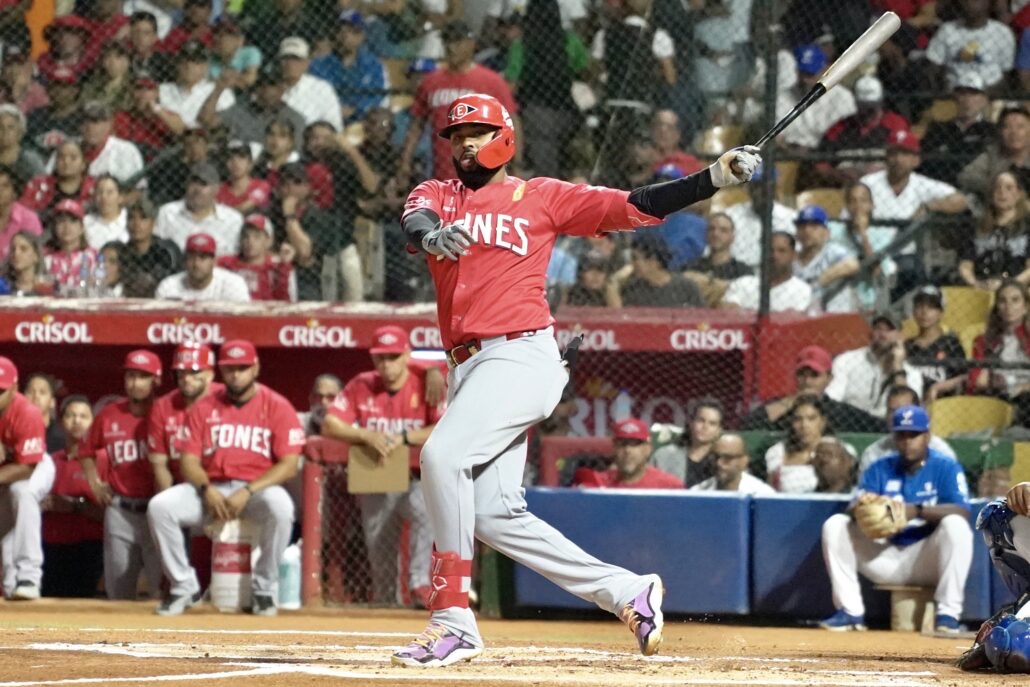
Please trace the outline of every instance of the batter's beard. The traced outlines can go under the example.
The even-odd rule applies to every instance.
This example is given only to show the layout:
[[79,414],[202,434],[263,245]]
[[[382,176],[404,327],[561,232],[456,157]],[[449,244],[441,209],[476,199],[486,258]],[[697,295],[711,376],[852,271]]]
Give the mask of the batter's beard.
[[472,170],[467,171],[463,169],[459,160],[452,157],[452,162],[457,176],[464,186],[474,190],[478,189],[486,185],[493,177],[497,172],[499,168],[484,168],[477,162]]

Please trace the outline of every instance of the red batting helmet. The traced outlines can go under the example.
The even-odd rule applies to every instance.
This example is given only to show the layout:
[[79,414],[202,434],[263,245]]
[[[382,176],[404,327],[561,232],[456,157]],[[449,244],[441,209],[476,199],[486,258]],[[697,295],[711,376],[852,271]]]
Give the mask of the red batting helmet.
[[215,356],[210,347],[204,344],[188,343],[183,343],[176,348],[173,360],[172,369],[193,371],[210,370],[215,367]]
[[470,94],[458,98],[452,102],[448,111],[446,126],[439,131],[438,135],[449,140],[453,127],[464,124],[482,124],[494,127],[498,130],[493,139],[479,150],[476,156],[477,162],[485,168],[492,169],[505,165],[513,158],[515,151],[515,140],[513,123],[510,115],[504,106],[495,98],[482,94]]

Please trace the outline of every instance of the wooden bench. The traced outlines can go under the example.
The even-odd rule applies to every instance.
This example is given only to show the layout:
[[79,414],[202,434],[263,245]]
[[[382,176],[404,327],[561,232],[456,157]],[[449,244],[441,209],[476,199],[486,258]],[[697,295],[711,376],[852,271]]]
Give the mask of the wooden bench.
[[891,592],[891,630],[901,632],[919,632],[931,634],[935,631],[935,615],[934,588],[929,587],[898,585],[876,585],[874,589]]

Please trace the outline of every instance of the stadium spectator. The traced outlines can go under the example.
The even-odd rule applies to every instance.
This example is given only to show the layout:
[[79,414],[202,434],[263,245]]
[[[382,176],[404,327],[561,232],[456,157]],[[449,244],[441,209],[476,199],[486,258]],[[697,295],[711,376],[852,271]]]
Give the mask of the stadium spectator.
[[42,234],[43,230],[39,219],[35,212],[18,201],[22,191],[20,178],[10,168],[0,165],[0,220],[3,224],[0,234],[0,260],[6,259],[8,251],[8,245],[13,235],[20,232],[24,232],[38,236]]
[[671,254],[662,236],[654,232],[639,232],[633,236],[631,265],[623,270],[609,282],[609,307],[705,307],[705,302],[697,285],[680,274],[669,271]]
[[8,44],[4,46],[2,66],[0,66],[0,82],[6,85],[10,93],[12,102],[18,106],[21,112],[27,116],[34,110],[48,104],[49,100],[46,90],[40,83],[33,78],[34,65],[28,50],[23,46],[16,44]]
[[182,13],[180,22],[171,29],[158,44],[158,50],[172,54],[180,53],[189,41],[197,41],[207,48],[211,48],[213,41],[213,33],[210,25],[212,14],[212,0],[184,0],[182,4]]
[[154,230],[154,236],[171,240],[178,246],[183,247],[188,236],[200,232],[205,233],[213,237],[217,244],[218,255],[231,255],[238,250],[239,234],[243,219],[239,212],[215,201],[219,180],[217,169],[210,162],[201,162],[192,166],[189,171],[184,199],[163,204],[159,210]]
[[262,54],[255,46],[246,44],[246,39],[240,26],[233,17],[223,13],[214,24],[212,28],[213,41],[208,66],[208,76],[217,82],[225,72],[231,72],[230,78],[232,87],[244,90],[250,89],[256,82],[262,63]]
[[0,164],[9,167],[16,176],[23,180],[28,180],[44,172],[44,165],[42,160],[36,152],[24,146],[23,141],[26,130],[26,124],[25,117],[15,104],[0,104]]
[[[511,115],[516,133],[516,147],[521,146],[521,123],[517,114],[518,108],[510,88],[501,75],[474,62],[475,38],[465,21],[457,20],[448,23],[442,30],[447,60],[436,70],[426,75],[418,85],[410,111],[412,119],[405,138],[398,167],[398,184],[406,189],[412,180],[413,160],[426,124],[430,126],[433,149],[433,178],[448,179],[456,177],[448,141],[434,134],[445,126],[449,105],[456,92],[478,92],[497,98]],[[521,152],[518,148],[513,163],[521,166]]]
[[1005,75],[1014,67],[1016,51],[1015,38],[1011,29],[1004,24],[990,17],[990,0],[958,0],[961,19],[944,22],[937,30],[926,48],[926,59],[939,68],[937,76],[939,81],[946,79],[948,86],[953,88],[962,74],[971,73],[980,76],[988,90],[1001,89]]
[[[859,78],[854,84],[854,94],[857,111],[852,115],[840,119],[829,128],[820,141],[819,150],[832,159],[816,163],[814,173],[814,186],[845,186],[865,175],[882,169],[887,143],[895,133],[909,128],[909,122],[898,113],[885,109],[882,83],[874,76],[869,75]],[[865,159],[845,159],[849,156],[860,157]],[[838,161],[832,158],[845,158]]]
[[561,304],[576,307],[604,307],[607,303],[606,286],[609,275],[607,270],[608,261],[595,253],[588,253],[577,260],[576,266],[577,272],[577,282],[561,293]]
[[995,140],[995,128],[986,115],[989,102],[982,77],[974,72],[965,72],[956,79],[953,91],[953,98],[956,109],[955,117],[946,121],[932,121],[923,137],[922,148],[926,157],[918,170],[923,174],[955,186],[958,182],[959,173]]
[[752,6],[751,0],[725,0],[717,6],[697,3],[688,6],[700,16],[694,23],[692,40],[698,44],[700,49],[693,65],[693,76],[702,93],[711,101],[718,103],[746,80],[753,65],[749,63],[750,50],[749,23]]
[[343,388],[342,382],[336,375],[329,373],[322,373],[315,378],[309,397],[309,411],[298,413],[298,418],[305,430],[307,437],[320,436],[327,412]]
[[[89,102],[82,107],[83,120],[81,126],[81,136],[83,152],[89,161],[88,173],[95,178],[107,172],[115,177],[124,185],[135,183],[144,166],[142,156],[139,150],[134,144],[113,135],[113,116],[109,106],[98,102]],[[52,161],[49,168],[53,167]]]
[[201,127],[191,127],[184,130],[178,140],[178,151],[173,148],[174,154],[161,155],[146,170],[148,193],[151,199],[160,206],[182,198],[185,194],[194,167],[211,163],[209,132]]
[[380,178],[364,156],[359,147],[354,145],[348,136],[337,134],[327,122],[315,122],[305,129],[302,155],[312,186],[312,199],[320,207],[327,210],[332,209],[339,222],[345,225],[351,224],[358,210],[358,198],[363,194],[375,193],[379,186]]
[[237,98],[230,108],[218,112],[217,105],[223,91],[236,83],[237,77],[230,71],[224,71],[218,78],[215,88],[205,102],[197,118],[206,128],[225,127],[230,138],[241,140],[249,144],[263,144],[268,126],[275,120],[288,120],[295,133],[295,145],[299,147],[306,120],[302,114],[283,101],[285,83],[280,66],[275,62],[259,70],[253,89]]
[[[671,252],[670,269],[681,271],[691,263],[701,258],[706,246],[707,222],[699,213],[700,207],[673,212],[666,216],[661,224],[655,226],[649,230],[659,233],[665,240]],[[668,164],[660,168],[647,183],[657,183],[679,179],[686,175],[679,166]]]
[[[198,41],[190,40],[183,44],[176,54],[176,75],[174,81],[160,83],[158,91],[159,102],[161,106],[179,115],[186,127],[198,127],[200,111],[210,95],[215,89],[215,83],[208,78],[208,52],[206,47]],[[234,104],[235,98],[231,90],[223,90],[215,104],[215,109],[219,111],[226,110]]]
[[[772,207],[772,229],[793,235],[795,231],[794,219],[796,213],[794,209],[780,203],[775,199],[774,188],[767,188],[764,178],[764,168],[758,167],[748,187],[750,195],[749,200],[733,204],[723,212],[731,221],[734,228],[733,242],[731,251],[734,258],[753,268],[757,268],[761,260],[762,242],[762,220],[759,214],[770,203]],[[772,169],[773,179],[777,176],[776,169]]]
[[263,149],[254,164],[254,175],[268,183],[273,189],[278,181],[279,169],[288,163],[297,162],[300,158],[299,150],[295,147],[296,133],[292,128],[293,124],[288,119],[275,119],[268,124],[265,131]]
[[578,273],[578,260],[573,253],[566,240],[558,240],[552,248],[545,276],[546,282],[546,290],[548,301],[552,306],[561,302],[564,292],[576,284]]
[[695,491],[732,491],[753,495],[763,495],[774,494],[775,490],[763,481],[748,472],[750,460],[745,442],[738,434],[727,433],[719,437],[713,447],[713,467],[714,475],[689,488]]
[[103,280],[96,287],[97,291],[96,296],[110,298],[122,298],[124,294],[124,285],[121,270],[121,257],[126,245],[119,241],[109,241],[98,250],[98,265],[103,265]]
[[157,210],[154,204],[144,195],[127,208],[127,232],[130,238],[120,256],[120,262],[124,292],[124,296],[146,298],[153,297],[157,285],[165,278],[179,271],[182,264],[182,253],[174,242],[154,236],[154,227]]
[[270,3],[260,3],[244,6],[244,20],[250,22],[249,34],[252,41],[265,57],[269,58],[277,54],[285,40],[291,37],[299,38],[308,43],[324,36],[326,23],[324,14],[326,5],[308,5],[302,0],[275,0]]
[[387,81],[384,65],[365,45],[365,18],[357,10],[344,10],[338,15],[333,52],[312,60],[309,69],[311,74],[324,80],[334,87],[339,98],[342,120],[346,124],[360,120],[371,107],[385,104]]
[[343,131],[342,113],[336,93],[331,84],[322,79],[307,73],[310,65],[310,51],[308,42],[296,35],[283,39],[278,51],[278,58],[285,88],[282,99],[288,105],[303,116],[305,125],[320,121],[326,121],[337,131]]
[[1003,171],[995,176],[991,183],[991,193],[986,211],[974,231],[967,236],[960,253],[959,274],[964,284],[994,292],[1004,279],[1012,278],[1026,285],[1030,280],[1030,203],[1024,183],[1020,176],[1011,171]]
[[873,314],[870,320],[870,342],[868,346],[840,353],[833,361],[832,378],[824,393],[829,397],[849,404],[879,418],[886,417],[886,391],[890,386],[901,383],[916,389],[922,389],[924,384],[922,376],[918,369],[908,362],[904,345],[901,339],[900,323],[896,316],[888,312]]
[[84,215],[81,205],[72,200],[64,200],[56,205],[52,214],[52,235],[47,244],[44,254],[47,273],[53,277],[55,288],[62,294],[85,296],[81,291],[86,287],[96,261],[97,251],[90,247],[87,242],[83,223]]
[[833,360],[830,354],[820,346],[810,345],[801,349],[797,355],[794,372],[795,394],[770,401],[754,410],[741,421],[739,428],[745,430],[786,431],[790,426],[789,410],[800,395],[811,394],[821,397],[833,427],[843,432],[879,432],[882,426],[882,420],[849,404],[837,401],[825,394],[832,379],[831,371]]
[[[45,272],[45,264],[40,235],[21,230],[14,233],[5,247],[6,256],[4,262],[3,282],[0,288],[6,294],[17,296],[36,296],[53,295],[54,289],[53,278]],[[0,195],[2,195],[2,176],[0,176]]]
[[[882,437],[868,446],[861,455],[859,463],[859,474],[863,473],[873,463],[890,453],[898,450],[893,434],[890,430],[890,422],[885,422],[884,427],[887,433]],[[892,418],[894,413],[903,406],[921,406],[919,394],[910,387],[902,385],[895,385],[888,389],[886,406],[888,418]],[[945,440],[935,434],[930,434],[929,447],[944,455],[957,460],[955,452]]]
[[650,135],[657,157],[652,170],[657,173],[663,166],[674,165],[682,171],[681,177],[692,174],[700,170],[704,166],[697,158],[682,149],[681,123],[678,115],[672,109],[659,109],[653,114],[650,125]]
[[150,74],[155,81],[162,82],[172,79],[175,73],[174,56],[157,50],[159,38],[159,27],[156,15],[149,11],[137,11],[130,14],[129,24],[128,45],[132,62],[132,71],[137,74],[144,73]]
[[810,493],[815,491],[818,482],[812,462],[816,447],[822,438],[833,435],[834,430],[829,417],[829,410],[822,396],[812,394],[800,394],[796,399],[788,412],[789,424],[785,438],[768,449],[764,457],[766,472],[769,483],[776,491],[783,493]]
[[27,115],[25,142],[44,155],[51,153],[64,141],[78,138],[84,117],[79,97],[80,93],[80,82],[71,69],[60,67],[45,76],[48,103],[35,109]]
[[[974,339],[972,360],[987,360],[1005,363],[1025,363],[1030,361],[1030,336],[1027,331],[1028,301],[1026,284],[1007,278],[998,289],[986,325],[985,333]],[[1016,369],[972,368],[969,372],[969,392],[999,395],[1014,404],[1016,412],[1013,421],[1014,425],[1030,426],[1030,369]]]
[[34,177],[26,184],[21,196],[20,203],[37,213],[42,222],[49,222],[49,215],[54,205],[64,199],[71,199],[83,204],[87,203],[92,196],[95,179],[86,174],[86,163],[80,144],[74,140],[68,140],[57,147],[53,175],[42,175]]
[[[769,307],[771,312],[796,311],[807,312],[811,306],[813,290],[805,281],[795,276],[793,270],[797,256],[794,235],[782,232],[773,232],[771,240],[771,250],[769,262]],[[729,282],[719,304],[719,308],[732,309],[758,310],[760,302],[760,281],[757,275],[749,274],[737,278]]]
[[154,298],[168,300],[238,302],[247,302],[251,300],[246,282],[242,277],[216,265],[215,260],[217,242],[209,233],[194,233],[189,236],[185,243],[184,271],[167,277],[158,284]]
[[145,159],[149,162],[162,150],[171,146],[187,128],[179,114],[163,106],[159,101],[158,83],[151,74],[143,72],[134,74],[130,105],[114,114],[113,132],[117,136],[136,145]]
[[[830,578],[836,612],[820,624],[823,628],[840,631],[865,629],[864,607],[859,584],[859,573],[878,584],[904,585],[934,581],[936,606],[935,629],[939,632],[958,632],[964,597],[964,590],[973,555],[973,537],[969,522],[968,491],[961,464],[928,448],[929,419],[925,411],[917,406],[904,406],[894,413],[891,426],[898,449],[870,466],[861,477],[859,495],[846,512],[831,516],[822,527],[823,552]],[[873,540],[866,536],[851,515],[863,493],[904,500],[907,525],[887,540]]]
[[[589,15],[590,9],[589,4],[583,0],[557,0],[556,4],[559,10],[555,23],[560,25],[565,32],[574,32],[580,35],[586,35],[591,19]],[[483,33],[487,37],[490,33],[490,22],[499,19],[516,19],[530,16],[535,5],[527,0],[489,0],[486,5]]]
[[266,216],[258,214],[252,214],[245,217],[240,236],[240,249],[238,255],[220,257],[217,262],[218,266],[240,275],[247,284],[250,294],[251,300],[297,301],[297,284],[292,264],[273,254],[272,250],[274,235],[274,229]]
[[88,5],[88,17],[92,23],[87,50],[92,55],[100,55],[106,46],[112,43],[119,43],[127,46],[127,41],[130,30],[130,19],[123,11],[123,2],[119,0],[96,0]]
[[1025,91],[1030,91],[1030,26],[1022,31],[1017,59],[1018,82]]
[[[855,256],[843,246],[829,241],[828,216],[822,206],[810,205],[800,209],[795,219],[797,242],[800,247],[794,265],[794,275],[811,286],[813,304],[830,312],[853,312],[857,310],[856,296],[849,279],[859,272],[859,263]],[[837,295],[829,296],[834,290]]]
[[634,418],[628,418],[615,423],[613,432],[614,456],[611,467],[604,471],[596,471],[589,468],[578,468],[573,479],[573,486],[592,488],[680,489],[685,488],[682,480],[649,464],[652,448],[649,430],[642,420]]
[[1030,111],[1022,107],[1007,107],[998,116],[998,137],[996,142],[990,146],[965,167],[958,176],[958,184],[963,191],[972,194],[985,201],[990,190],[989,184],[999,172],[1011,170],[1022,176],[1024,188],[1028,185],[1027,179],[1030,175]]
[[[953,394],[963,386],[966,376],[962,361],[967,357],[958,338],[952,331],[944,331],[941,321],[945,306],[943,293],[935,285],[924,285],[915,292],[912,300],[914,320],[918,328],[918,333],[905,341],[906,355],[910,364],[921,372],[926,387],[921,391],[928,405],[940,397]],[[919,404],[908,400],[905,404]]]
[[723,430],[724,409],[722,403],[713,398],[707,397],[698,400],[693,406],[689,423],[676,442],[665,445],[655,450],[650,460],[655,467],[682,480],[686,487],[691,487],[704,481],[714,474],[714,447]]
[[103,530],[104,508],[97,503],[77,457],[79,447],[87,438],[93,419],[93,413],[88,399],[81,395],[71,395],[62,403],[60,422],[51,423],[62,436],[62,449],[49,449],[56,470],[52,488],[41,504],[42,512],[43,565],[42,588],[44,596],[53,597],[92,598],[96,595],[99,582],[103,574]]
[[854,492],[856,481],[856,464],[855,457],[837,437],[824,437],[817,444],[811,461],[816,477],[816,484],[815,493],[832,494],[850,494]]
[[103,47],[98,68],[94,70],[91,77],[84,84],[81,97],[84,102],[98,101],[104,103],[114,111],[127,109],[132,106],[133,86],[133,79],[130,71],[131,63],[127,45],[117,41],[112,41]]
[[104,245],[111,241],[127,242],[129,238],[127,230],[127,215],[123,203],[122,191],[117,179],[108,174],[100,176],[96,181],[92,201],[93,211],[85,215],[84,222],[87,244],[97,251]]
[[[829,128],[836,122],[854,114],[857,110],[854,96],[848,88],[838,85],[807,109],[784,131],[783,140],[795,148],[815,150]],[[794,55],[797,62],[799,75],[798,83],[794,90],[792,101],[800,99],[816,84],[827,64],[826,56],[821,47],[813,43],[798,46],[794,50]]]
[[94,65],[96,54],[91,54],[86,48],[92,29],[91,22],[83,17],[73,14],[56,17],[43,31],[43,36],[48,45],[49,50],[40,56],[37,62],[40,72],[47,73],[58,67],[66,67],[72,70],[79,79],[85,77]]
[[252,212],[265,210],[270,202],[271,186],[266,180],[254,178],[251,174],[254,166],[250,145],[243,141],[237,140],[229,143],[226,150],[227,158],[226,162],[227,180],[220,185],[215,201],[235,209],[245,215]]

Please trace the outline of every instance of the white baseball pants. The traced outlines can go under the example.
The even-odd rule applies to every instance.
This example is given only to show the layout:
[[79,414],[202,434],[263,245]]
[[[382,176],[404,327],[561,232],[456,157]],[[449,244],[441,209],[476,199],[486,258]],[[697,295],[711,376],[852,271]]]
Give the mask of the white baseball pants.
[[903,547],[872,540],[865,536],[849,515],[841,513],[831,516],[824,524],[822,530],[823,552],[831,582],[834,606],[852,615],[864,615],[865,611],[858,578],[859,573],[877,584],[935,586],[936,613],[961,618],[964,602],[964,591],[973,556],[973,534],[967,518],[957,515],[949,515],[942,519],[931,535],[916,543]]
[[[104,539],[103,544],[105,589],[108,598],[114,600],[135,600],[137,596],[140,573],[144,573],[148,592],[152,598],[160,598],[161,568],[160,558],[147,523],[146,510],[146,499],[128,498],[115,495],[115,501],[104,510]],[[132,510],[124,506],[132,506]]]
[[[449,372],[449,406],[421,452],[422,486],[436,548],[439,552],[457,552],[464,561],[473,557],[474,538],[546,577],[560,587],[615,614],[650,582],[641,576],[594,558],[527,510],[521,485],[527,456],[527,430],[552,412],[568,379],[551,328],[526,337],[509,340],[502,336],[482,341],[483,350]],[[433,620],[467,636],[470,642],[483,644],[471,609],[453,607],[433,612]]]
[[[189,561],[183,528],[198,528],[204,524],[204,510],[202,501],[192,484],[182,483],[165,490],[151,499],[147,514],[150,528],[160,553],[161,564],[170,584],[170,595],[190,595],[200,591],[199,581]],[[243,510],[241,517],[250,521],[258,533],[256,544],[261,548],[252,573],[252,589],[254,594],[269,595],[277,599],[279,574],[278,567],[290,538],[294,516],[294,504],[287,492],[282,486],[272,486],[254,493]],[[234,480],[227,482],[214,482],[213,486],[224,495],[228,496],[245,485],[246,481]]]
[[3,565],[3,593],[8,597],[13,593],[18,581],[26,581],[41,587],[43,559],[42,536],[42,518],[40,503],[50,491],[55,477],[55,467],[49,455],[44,453],[42,460],[35,467],[29,478],[0,487],[0,559]]
[[430,585],[430,568],[433,542],[420,480],[413,478],[407,492],[357,495],[369,561],[375,602],[389,604],[400,604],[399,575],[399,545],[403,519],[409,521],[409,589]]

